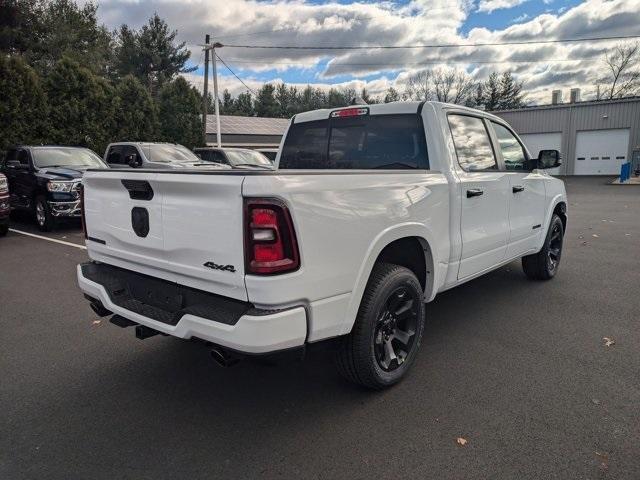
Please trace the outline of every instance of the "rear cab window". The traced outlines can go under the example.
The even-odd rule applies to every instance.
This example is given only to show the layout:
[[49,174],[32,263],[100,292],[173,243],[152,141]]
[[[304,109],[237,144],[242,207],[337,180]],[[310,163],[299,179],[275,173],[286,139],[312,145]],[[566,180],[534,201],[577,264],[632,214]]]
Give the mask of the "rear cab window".
[[420,117],[417,113],[405,114],[366,115],[338,117],[292,124],[287,134],[281,155],[279,169],[417,169],[428,170],[429,166],[424,128]]

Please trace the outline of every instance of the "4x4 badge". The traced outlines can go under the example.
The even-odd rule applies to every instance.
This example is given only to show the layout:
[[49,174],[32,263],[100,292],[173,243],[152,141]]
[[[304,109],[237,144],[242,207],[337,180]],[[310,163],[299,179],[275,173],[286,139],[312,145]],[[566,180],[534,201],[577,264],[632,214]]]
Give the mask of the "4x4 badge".
[[235,273],[235,267],[232,265],[219,265],[213,262],[209,261],[208,261],[202,265],[206,266],[205,267],[217,270],[225,271]]

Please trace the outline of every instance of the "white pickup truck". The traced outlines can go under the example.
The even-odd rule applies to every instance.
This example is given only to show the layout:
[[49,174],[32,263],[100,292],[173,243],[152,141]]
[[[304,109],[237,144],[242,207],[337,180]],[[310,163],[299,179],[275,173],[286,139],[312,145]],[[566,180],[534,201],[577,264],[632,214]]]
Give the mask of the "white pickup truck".
[[559,152],[546,149],[533,158],[506,122],[491,114],[459,106],[437,103],[400,102],[302,113],[293,118],[279,150],[275,171],[215,171],[119,169],[87,171],[83,179],[84,227],[90,262],[77,266],[78,282],[95,311],[120,326],[135,325],[139,339],[160,333],[185,339],[196,338],[212,343],[214,356],[223,364],[233,357],[302,348],[332,338],[339,371],[349,379],[370,388],[385,388],[401,379],[415,360],[425,326],[425,305],[440,293],[521,257],[525,275],[538,281],[552,278],[558,270],[567,218],[567,201],[563,182],[544,172],[559,165]]

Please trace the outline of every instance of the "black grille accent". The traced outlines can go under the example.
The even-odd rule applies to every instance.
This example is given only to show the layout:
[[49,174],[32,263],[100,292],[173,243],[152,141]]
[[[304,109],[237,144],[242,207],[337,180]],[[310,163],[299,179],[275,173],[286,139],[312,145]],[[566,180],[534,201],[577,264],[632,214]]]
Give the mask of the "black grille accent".
[[131,212],[131,217],[132,227],[136,235],[143,238],[147,236],[149,232],[149,216],[148,212],[145,208],[139,207],[134,207]]
[[128,270],[104,264],[89,262],[81,265],[83,277],[103,286],[112,302],[117,305],[127,310],[169,325],[176,325],[185,314],[192,314],[210,320],[228,325],[235,325],[244,314],[253,308],[252,304],[188,287]]
[[124,179],[120,181],[124,187],[128,190],[130,198],[137,200],[148,200],[146,201],[153,200],[154,192],[149,182],[142,180],[132,180]]

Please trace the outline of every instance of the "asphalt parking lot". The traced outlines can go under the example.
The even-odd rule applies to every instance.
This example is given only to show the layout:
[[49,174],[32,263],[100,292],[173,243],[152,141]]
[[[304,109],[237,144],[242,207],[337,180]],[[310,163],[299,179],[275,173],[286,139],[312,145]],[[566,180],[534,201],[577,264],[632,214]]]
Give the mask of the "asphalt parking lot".
[[[120,329],[103,320],[99,322],[75,285],[75,265],[87,259],[85,250],[12,232],[0,241],[0,431],[0,479],[219,478],[370,478],[639,479],[640,471],[640,187],[610,186],[604,178],[568,178],[569,222],[560,272],[552,282],[528,282],[517,262],[441,295],[427,307],[428,323],[420,354],[409,378],[391,390],[373,393],[353,387],[337,376],[328,353],[319,352],[303,362],[273,366],[247,361],[225,370],[213,363],[204,345],[162,337],[138,341],[131,330]],[[77,225],[69,225],[47,236],[73,244],[83,244]],[[37,233],[33,225],[23,218],[13,225],[18,230]],[[606,347],[605,336],[616,343]]]

